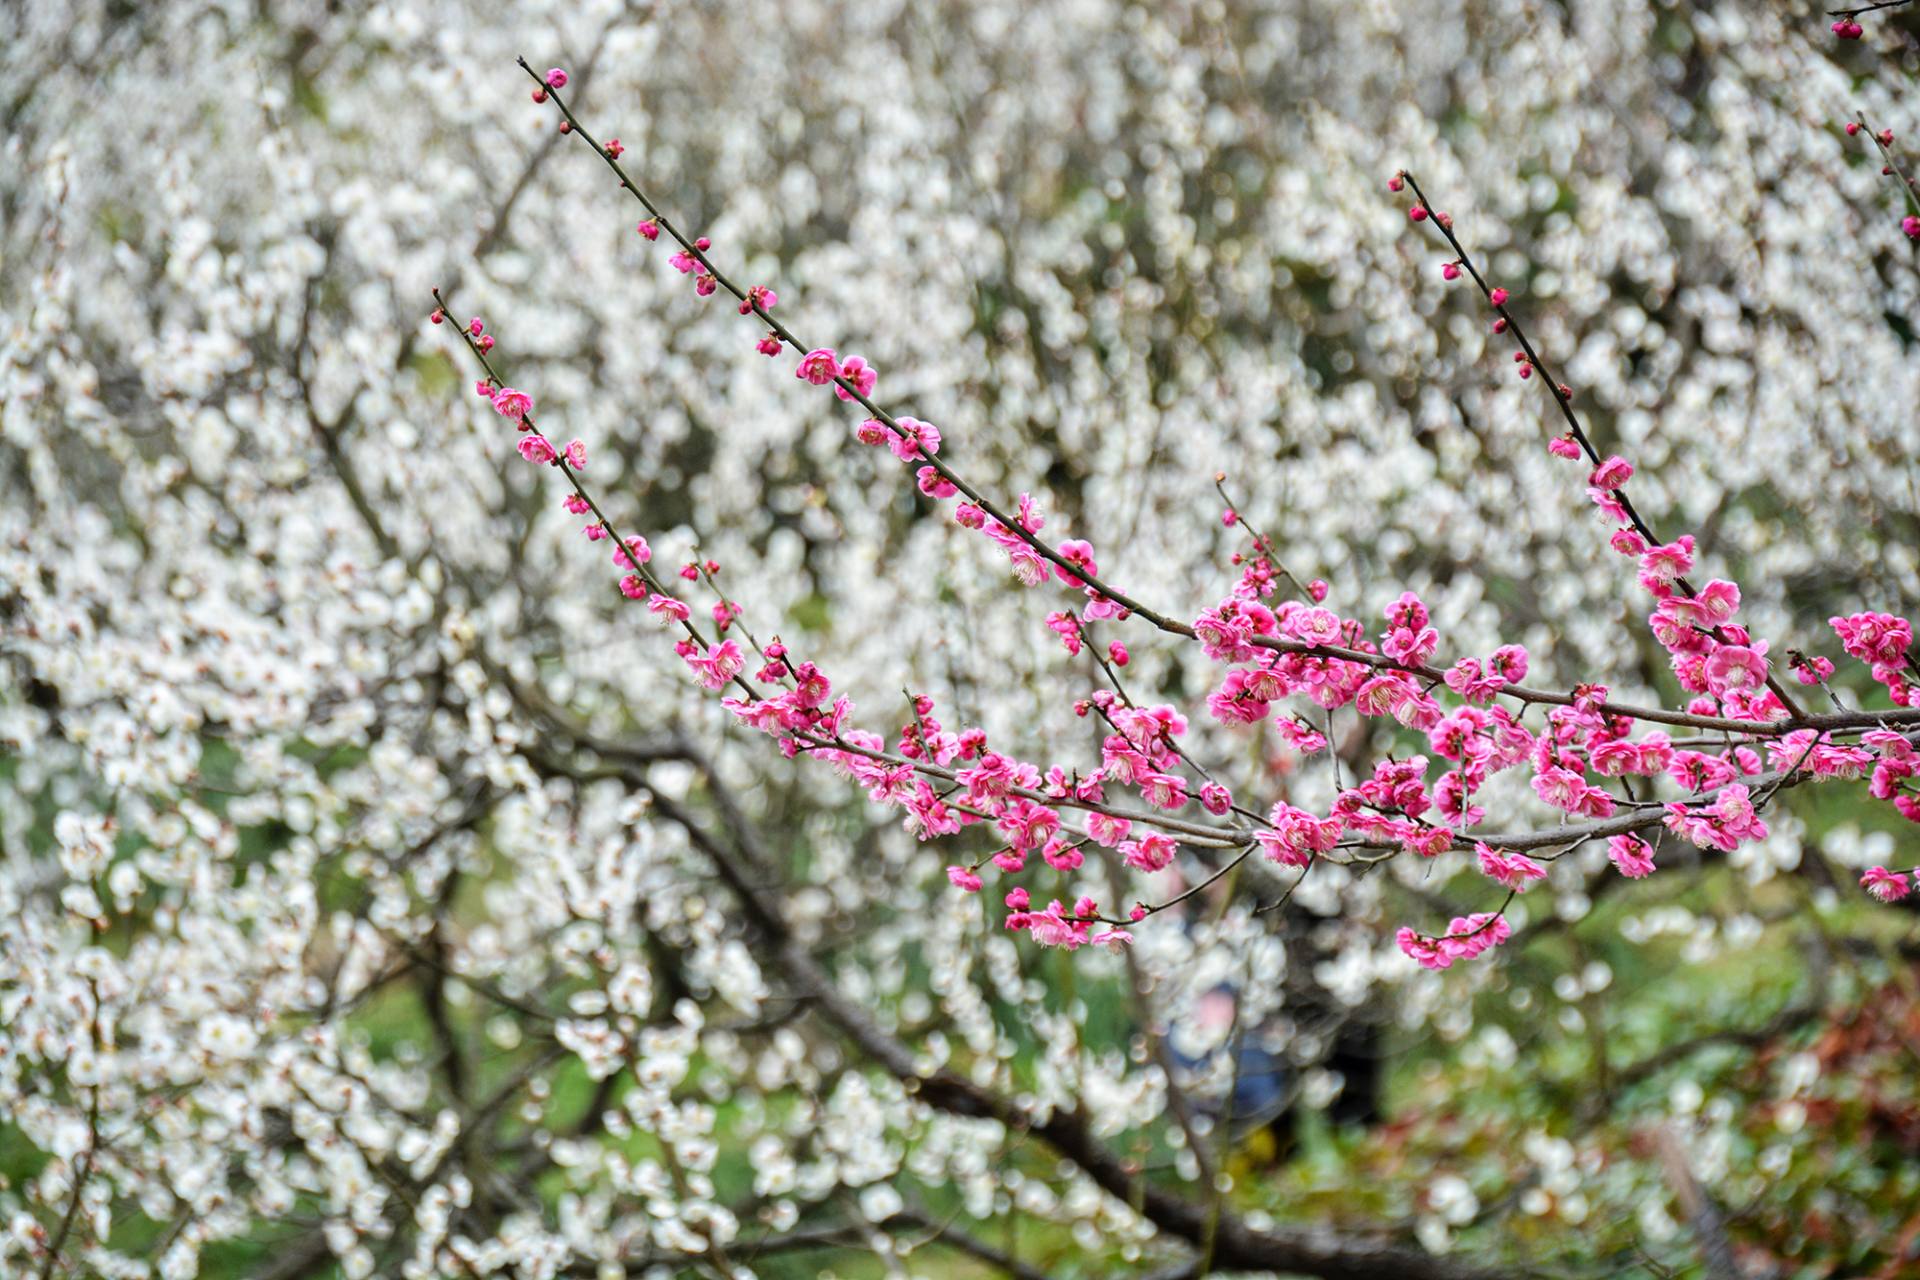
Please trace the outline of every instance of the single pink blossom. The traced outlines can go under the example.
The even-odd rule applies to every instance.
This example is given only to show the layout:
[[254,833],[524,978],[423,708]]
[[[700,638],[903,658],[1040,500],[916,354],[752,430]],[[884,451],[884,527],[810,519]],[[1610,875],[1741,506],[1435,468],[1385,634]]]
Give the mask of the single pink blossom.
[[[904,416],[895,420],[898,430],[885,432],[884,441],[895,455],[904,462],[937,455],[943,437],[937,427],[914,418]],[[876,423],[878,419],[870,419],[861,425],[863,429],[870,423]]]
[[1905,873],[1891,871],[1883,867],[1875,866],[1867,869],[1860,878],[1860,884],[1873,896],[1884,903],[1890,903],[1906,897],[1911,889],[1910,877]]
[[1608,490],[1618,489],[1626,484],[1633,474],[1633,467],[1624,459],[1616,455],[1608,458],[1593,472],[1589,482],[1593,487]]
[[815,385],[829,385],[839,373],[839,366],[833,349],[820,348],[810,351],[804,356],[796,370],[796,376]]
[[[870,396],[877,383],[877,372],[862,357],[855,355],[847,358],[841,365],[839,371],[840,378],[854,387],[862,397]],[[846,387],[835,383],[834,390],[838,398],[844,401],[851,401],[853,396]]]
[[1630,878],[1642,878],[1652,873],[1655,869],[1652,850],[1645,841],[1631,834],[1613,836],[1608,843],[1608,855],[1621,874]]
[[510,387],[502,387],[492,395],[493,408],[500,414],[517,420],[525,417],[533,408],[533,398],[528,394]]

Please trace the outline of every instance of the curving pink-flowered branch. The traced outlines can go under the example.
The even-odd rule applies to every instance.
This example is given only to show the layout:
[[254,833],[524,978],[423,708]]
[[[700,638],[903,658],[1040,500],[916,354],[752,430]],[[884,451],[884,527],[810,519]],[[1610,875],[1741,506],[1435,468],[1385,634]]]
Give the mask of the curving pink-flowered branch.
[[[1648,876],[1666,835],[1724,853],[1769,834],[1762,813],[1783,788],[1808,779],[1871,777],[1870,792],[1920,822],[1919,684],[1908,621],[1871,611],[1830,620],[1844,652],[1867,665],[1894,705],[1884,710],[1848,710],[1831,684],[1832,660],[1787,649],[1785,666],[1805,689],[1822,691],[1835,710],[1812,714],[1789,691],[1768,645],[1737,621],[1741,591],[1723,578],[1696,585],[1694,537],[1662,541],[1628,497],[1631,462],[1599,453],[1575,412],[1573,389],[1553,379],[1502,287],[1491,283],[1410,173],[1395,173],[1388,188],[1412,193],[1409,221],[1437,228],[1452,255],[1440,268],[1446,281],[1469,276],[1491,311],[1493,333],[1513,337],[1518,377],[1546,386],[1565,426],[1548,450],[1587,467],[1587,497],[1614,526],[1609,546],[1633,561],[1652,606],[1646,622],[1690,698],[1682,709],[1618,703],[1597,683],[1561,691],[1525,686],[1529,655],[1517,644],[1437,665],[1440,638],[1421,599],[1407,591],[1386,606],[1378,629],[1326,606],[1327,582],[1300,583],[1217,481],[1225,526],[1249,538],[1232,590],[1189,622],[1147,606],[1101,577],[1094,546],[1081,538],[1049,542],[1038,502],[1024,493],[1010,509],[995,503],[954,469],[939,428],[874,402],[879,373],[863,358],[804,343],[773,312],[780,298],[767,286],[740,287],[714,264],[708,237],[685,235],[624,171],[620,141],[596,142],[564,101],[565,71],[536,72],[534,102],[553,102],[562,134],[578,134],[646,211],[636,233],[677,247],[668,260],[703,298],[724,291],[764,327],[756,351],[797,354],[796,376],[866,411],[853,436],[911,466],[918,491],[1003,551],[1016,581],[1069,594],[1045,624],[1069,653],[1091,655],[1106,684],[1073,705],[1108,729],[1096,767],[1048,769],[991,746],[981,728],[945,729],[929,695],[909,695],[911,715],[894,742],[853,724],[853,706],[815,662],[802,660],[776,637],[762,645],[714,580],[719,565],[695,557],[678,576],[714,589],[712,639],[654,569],[644,537],[622,537],[584,485],[585,444],[557,445],[537,428],[531,395],[505,384],[489,357],[495,340],[478,317],[457,330],[484,373],[474,389],[516,427],[521,456],[565,474],[568,512],[588,517],[587,538],[612,542],[619,591],[683,633],[674,646],[696,678],[743,723],[842,770],[925,841],[983,826],[996,837],[989,853],[947,871],[959,891],[983,892],[987,867],[1011,882],[1037,860],[1064,874],[1080,867],[1091,844],[1144,874],[1172,866],[1183,848],[1221,855],[1208,874],[1175,897],[1110,916],[1090,897],[1040,908],[1026,883],[1005,886],[1006,925],[1047,946],[1125,945],[1132,925],[1187,901],[1255,854],[1299,872],[1287,895],[1322,861],[1358,866],[1406,856],[1428,859],[1469,843],[1478,869],[1504,897],[1494,909],[1456,918],[1439,934],[1401,928],[1398,945],[1419,964],[1442,969],[1509,937],[1508,905],[1547,874],[1543,864],[1600,838],[1621,875]],[[1291,698],[1420,731],[1445,768],[1430,781],[1428,756],[1381,760],[1320,815],[1286,803],[1247,808],[1181,744],[1190,720],[1172,705],[1137,703],[1120,675],[1131,657],[1121,640],[1096,641],[1095,629],[1138,618],[1227,668],[1204,706],[1222,724],[1265,725],[1303,756],[1333,751],[1326,731],[1275,706]],[[1536,797],[1564,815],[1559,827],[1486,834],[1477,796],[1496,773],[1524,767]],[[1861,884],[1884,901],[1909,892],[1908,874],[1874,867]],[[436,290],[433,323],[445,323],[449,304]],[[1891,133],[1874,136],[1895,173]],[[1133,793],[1140,805],[1115,804],[1112,792]],[[1196,803],[1214,822],[1184,817]]]

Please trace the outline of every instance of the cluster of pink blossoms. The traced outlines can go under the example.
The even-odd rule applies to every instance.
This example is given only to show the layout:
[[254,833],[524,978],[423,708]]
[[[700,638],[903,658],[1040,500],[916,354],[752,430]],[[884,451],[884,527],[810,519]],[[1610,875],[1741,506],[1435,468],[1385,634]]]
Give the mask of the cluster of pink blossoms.
[[1502,914],[1488,912],[1453,918],[1446,933],[1437,937],[1424,936],[1404,926],[1395,934],[1400,950],[1423,967],[1434,970],[1446,970],[1457,960],[1473,958],[1511,938],[1512,927]]

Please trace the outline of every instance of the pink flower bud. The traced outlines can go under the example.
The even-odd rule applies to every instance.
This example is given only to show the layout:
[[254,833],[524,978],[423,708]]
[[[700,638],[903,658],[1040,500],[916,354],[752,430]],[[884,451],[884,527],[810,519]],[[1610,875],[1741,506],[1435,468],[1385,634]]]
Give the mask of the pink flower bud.
[[1115,667],[1126,667],[1130,659],[1129,653],[1122,643],[1116,641],[1109,644],[1108,649],[1109,660]]
[[618,138],[608,139],[604,149],[611,158],[618,159],[623,153],[625,148]]
[[564,70],[556,67],[551,69],[546,73],[545,81],[548,86],[555,89],[564,87],[568,81],[568,75]]
[[1496,307],[1503,306],[1508,299],[1508,291],[1503,288],[1497,287],[1490,292],[1490,304]]
[[1442,271],[1443,278],[1448,281],[1452,281],[1458,279],[1460,272],[1460,266],[1456,263],[1448,263],[1443,266]]
[[533,101],[537,104],[546,102],[548,96],[547,91],[543,88],[536,88],[531,95]]
[[659,235],[659,228],[656,222],[651,219],[640,220],[635,229],[643,238],[649,241],[656,241]]
[[435,325],[443,324],[445,316],[443,311],[437,309],[430,315],[430,322]]
[[[1845,126],[1845,131],[1848,136],[1857,136],[1862,126],[1857,122],[1848,122]],[[1840,24],[1835,24],[1837,28]]]

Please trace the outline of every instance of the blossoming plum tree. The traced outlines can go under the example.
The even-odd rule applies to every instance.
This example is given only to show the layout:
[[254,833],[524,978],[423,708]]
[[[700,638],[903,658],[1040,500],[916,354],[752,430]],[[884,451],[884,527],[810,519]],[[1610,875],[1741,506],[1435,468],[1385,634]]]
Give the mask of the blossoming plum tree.
[[[1612,1274],[1739,1257],[1870,1272],[1896,1263],[1910,1212],[1903,1035],[1919,715],[1911,659],[1916,361],[1904,323],[1920,285],[1882,176],[1920,218],[1896,141],[1911,76],[1876,4],[1829,32],[1788,14],[1481,5],[1318,14],[1311,5],[942,4],[701,8],[383,5],[356,12],[48,3],[1,17],[0,261],[8,263],[0,359],[0,1269],[45,1276],[802,1274],[877,1264],[893,1274]],[[1372,1073],[1393,1123],[1328,1134]],[[1267,1150],[1275,1097],[1302,1117],[1298,1163]],[[552,47],[562,68],[511,71],[519,50]]]

